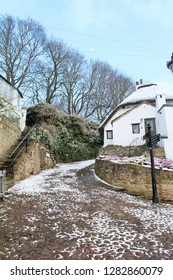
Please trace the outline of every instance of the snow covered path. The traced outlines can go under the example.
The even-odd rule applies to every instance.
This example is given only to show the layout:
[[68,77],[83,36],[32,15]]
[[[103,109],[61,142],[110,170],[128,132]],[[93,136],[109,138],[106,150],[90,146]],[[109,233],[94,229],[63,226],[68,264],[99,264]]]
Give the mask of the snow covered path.
[[[0,230],[0,259],[115,259],[173,259],[173,205],[163,204],[153,206],[151,201],[144,201],[126,194],[109,189],[95,176],[93,168],[94,161],[86,161],[84,162],[65,164],[59,164],[56,168],[44,171],[21,182],[10,189],[10,194],[0,205],[0,217],[1,221]],[[84,169],[83,168],[91,165],[91,167]]]

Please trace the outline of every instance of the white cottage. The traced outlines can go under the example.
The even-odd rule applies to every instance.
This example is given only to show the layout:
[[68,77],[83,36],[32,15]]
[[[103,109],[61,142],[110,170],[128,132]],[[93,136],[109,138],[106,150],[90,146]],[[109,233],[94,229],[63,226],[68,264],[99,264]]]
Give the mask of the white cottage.
[[156,84],[141,81],[136,83],[136,91],[134,92],[120,103],[115,109],[104,121],[100,126],[100,130],[104,135],[104,146],[111,145],[120,145],[124,146],[137,145],[143,145],[145,142],[143,138],[147,131],[147,125],[150,124],[152,134],[161,134],[161,139],[158,143],[158,145],[164,148],[165,152],[166,158],[173,159],[173,92],[161,88]]

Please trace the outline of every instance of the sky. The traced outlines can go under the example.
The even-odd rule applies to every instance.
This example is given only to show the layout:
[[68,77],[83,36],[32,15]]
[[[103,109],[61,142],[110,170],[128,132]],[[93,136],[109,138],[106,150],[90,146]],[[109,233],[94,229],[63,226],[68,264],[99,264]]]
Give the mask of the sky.
[[131,78],[135,82],[141,79],[147,80],[167,88],[173,89],[173,74],[167,69],[166,64],[170,59],[173,51],[173,38],[172,34],[173,26],[173,18],[172,14],[173,8],[173,0],[81,0],[1,0],[1,15],[6,14],[23,19],[31,18],[35,20],[45,27],[48,36],[59,39],[85,56],[87,60],[96,59],[109,63],[115,69]]

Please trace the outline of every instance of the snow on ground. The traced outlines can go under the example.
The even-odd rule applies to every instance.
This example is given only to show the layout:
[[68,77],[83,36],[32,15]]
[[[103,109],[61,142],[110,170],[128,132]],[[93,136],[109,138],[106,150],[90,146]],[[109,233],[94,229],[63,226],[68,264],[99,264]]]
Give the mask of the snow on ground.
[[[146,167],[150,167],[151,166],[151,162],[149,157],[147,157],[144,155],[140,156],[126,157],[120,157],[116,155],[108,155],[102,156],[102,155],[98,157],[99,159],[112,161],[113,162],[121,164],[137,164],[142,165]],[[155,157],[154,156],[154,160],[155,168],[157,169],[161,169],[166,170],[173,171],[173,161],[171,160],[166,159],[162,159]]]
[[[48,189],[44,187],[46,186],[44,184],[47,178],[48,179],[50,175],[55,175],[55,174],[58,168],[58,173],[62,176],[64,176],[64,174],[68,175],[68,171],[76,170],[74,171],[76,171],[84,168],[93,164],[94,164],[95,160],[86,160],[88,161],[74,162],[75,163],[58,164],[55,168],[51,169],[45,170],[36,175],[32,175],[28,178],[14,185],[8,192],[12,193],[16,192],[20,194],[23,193],[31,195],[32,194],[37,194],[41,193],[48,192]],[[59,183],[63,189],[64,187],[61,180],[59,180]],[[56,178],[57,182],[58,178]],[[67,189],[67,184],[66,187]]]
[[[9,193],[23,196],[17,196],[17,199],[22,200],[22,205],[27,204],[27,199],[31,201],[38,197],[37,202],[30,211],[26,211],[25,216],[25,224],[20,226],[21,234],[19,242],[27,237],[29,247],[33,244],[39,248],[43,248],[39,245],[40,240],[44,240],[47,235],[51,238],[51,242],[46,245],[58,249],[57,254],[55,249],[53,249],[49,258],[54,259],[72,259],[76,258],[83,259],[87,258],[92,259],[134,259],[144,258],[155,259],[170,259],[173,255],[173,242],[172,238],[173,226],[173,205],[165,204],[153,205],[151,201],[144,200],[134,197],[122,192],[118,192],[102,187],[98,183],[105,183],[95,175],[86,181],[77,176],[77,171],[94,164],[94,160],[81,162],[58,164],[55,168],[43,171],[39,174],[22,181],[11,188]],[[2,213],[5,225],[10,223],[8,221],[9,217],[5,212],[7,210],[2,208]],[[6,253],[11,254],[11,248],[15,249],[16,240],[11,246],[7,244]],[[16,253],[15,258],[22,258],[23,254],[22,250]],[[35,258],[41,258],[42,250],[39,255],[35,255]],[[43,232],[45,227],[46,233]],[[44,218],[44,225],[42,222]]]

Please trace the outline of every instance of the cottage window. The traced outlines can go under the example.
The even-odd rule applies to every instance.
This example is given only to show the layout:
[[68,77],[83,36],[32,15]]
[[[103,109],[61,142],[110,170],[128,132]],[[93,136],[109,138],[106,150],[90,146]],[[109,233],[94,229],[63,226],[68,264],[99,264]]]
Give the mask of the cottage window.
[[113,130],[108,130],[107,129],[106,134],[107,139],[113,139]]
[[140,132],[140,124],[138,123],[136,124],[132,124],[132,133],[135,134],[139,134]]

